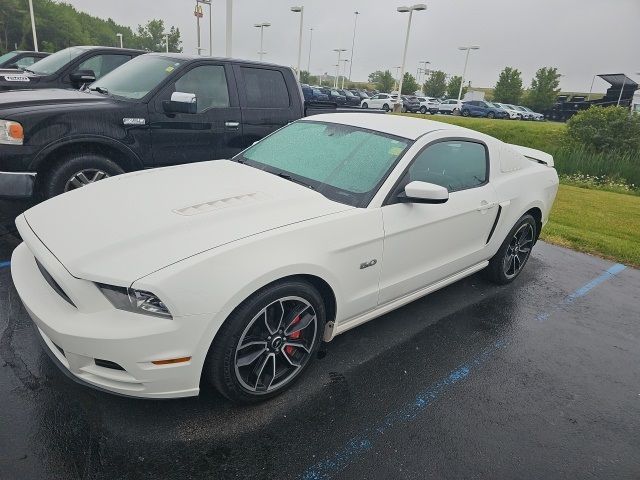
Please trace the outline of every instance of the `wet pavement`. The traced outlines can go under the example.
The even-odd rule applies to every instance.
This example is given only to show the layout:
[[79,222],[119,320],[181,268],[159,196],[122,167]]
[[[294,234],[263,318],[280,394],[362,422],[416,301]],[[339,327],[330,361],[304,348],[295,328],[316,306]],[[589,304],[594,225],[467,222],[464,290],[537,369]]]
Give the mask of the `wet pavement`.
[[[58,371],[41,348],[32,325],[12,285],[9,268],[0,268],[0,479],[303,479],[445,479],[640,478],[640,271],[539,242],[523,274],[514,284],[500,288],[473,276],[349,332],[326,344],[303,378],[290,391],[266,403],[250,407],[234,407],[206,387],[198,398],[158,401],[121,398],[77,385]],[[9,230],[0,233],[0,260],[7,260],[18,241]]]

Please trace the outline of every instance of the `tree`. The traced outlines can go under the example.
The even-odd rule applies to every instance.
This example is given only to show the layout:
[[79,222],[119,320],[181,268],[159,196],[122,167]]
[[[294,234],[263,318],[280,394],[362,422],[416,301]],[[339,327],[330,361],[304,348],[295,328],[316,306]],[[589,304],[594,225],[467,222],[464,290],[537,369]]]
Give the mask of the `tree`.
[[538,70],[531,83],[531,87],[526,97],[525,101],[526,105],[535,111],[543,112],[549,109],[553,106],[560,91],[559,86],[559,80],[561,76],[555,67],[543,67]]
[[417,82],[416,83],[415,77],[408,72],[405,72],[403,79],[402,90],[402,95],[412,95],[421,88]]
[[611,151],[626,152],[640,152],[640,115],[629,115],[629,108],[613,106],[607,107],[593,106],[589,109],[580,111],[570,118],[567,123],[567,137],[572,144],[601,152]]
[[368,75],[368,79],[369,83],[378,83],[383,75],[384,75],[384,72],[379,70],[371,73]]
[[[457,98],[458,96],[461,83],[462,79],[461,76],[452,76],[447,85],[447,96],[450,98]],[[468,89],[466,86],[462,88],[461,98],[463,98],[466,93]]]
[[300,83],[307,84],[316,83],[311,80],[313,78],[309,72],[305,70],[301,70],[300,75]]
[[444,96],[446,92],[447,88],[446,76],[445,72],[437,70],[439,71],[432,71],[430,74],[423,87],[425,95],[432,97],[439,98]]
[[494,88],[493,97],[495,101],[510,104],[519,104],[523,93],[521,73],[515,68],[509,67],[505,67],[503,71],[500,73],[499,78]]
[[[144,49],[150,51],[164,51],[166,47],[164,34],[165,28],[163,20],[155,19],[149,21],[145,26],[139,25],[137,30],[137,34],[139,45]],[[182,50],[179,29],[172,26],[168,32],[169,48],[170,52],[181,52]]]
[[375,83],[376,85],[376,89],[383,92],[389,92],[393,89],[395,84],[395,80],[393,76],[389,70],[386,70],[379,75],[378,79]]

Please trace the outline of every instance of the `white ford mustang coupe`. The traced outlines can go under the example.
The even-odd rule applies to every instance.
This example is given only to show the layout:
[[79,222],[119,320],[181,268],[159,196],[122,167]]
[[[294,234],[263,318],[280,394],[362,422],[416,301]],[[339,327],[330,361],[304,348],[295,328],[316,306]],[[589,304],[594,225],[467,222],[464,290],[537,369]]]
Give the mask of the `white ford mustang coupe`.
[[550,154],[511,145],[473,131],[424,119],[361,113],[316,115],[294,122],[252,146],[233,159],[162,168],[113,177],[51,199],[25,212],[15,222],[24,241],[13,253],[11,268],[16,288],[54,361],[75,379],[100,389],[136,397],[162,398],[198,395],[200,383],[213,385],[233,402],[254,402],[280,393],[298,379],[322,342],[482,269],[491,280],[504,284],[514,280],[523,269],[554,201],[559,181]]

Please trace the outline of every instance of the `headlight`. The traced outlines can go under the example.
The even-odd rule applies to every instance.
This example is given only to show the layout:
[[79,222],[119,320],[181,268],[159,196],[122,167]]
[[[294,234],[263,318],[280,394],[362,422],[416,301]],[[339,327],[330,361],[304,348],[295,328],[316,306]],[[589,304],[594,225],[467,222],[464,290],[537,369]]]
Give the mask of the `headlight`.
[[115,308],[136,313],[144,314],[166,318],[173,318],[165,304],[156,296],[150,292],[138,290],[130,288],[101,284],[97,284],[98,287]]
[[22,145],[24,137],[24,132],[23,128],[21,124],[17,122],[5,120],[0,120],[0,144]]

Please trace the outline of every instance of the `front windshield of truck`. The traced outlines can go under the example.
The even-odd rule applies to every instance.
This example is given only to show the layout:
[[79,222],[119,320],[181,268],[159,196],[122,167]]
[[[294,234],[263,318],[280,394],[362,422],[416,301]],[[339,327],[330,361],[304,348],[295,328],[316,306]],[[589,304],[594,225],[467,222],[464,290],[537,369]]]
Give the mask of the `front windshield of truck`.
[[0,64],[1,64],[16,56],[17,56],[18,52],[16,51],[11,51],[0,56]]
[[71,47],[61,50],[38,61],[28,68],[28,70],[34,73],[42,75],[51,75],[59,70],[86,51],[86,49],[79,47]]
[[135,58],[119,67],[92,84],[89,88],[98,92],[131,99],[139,99],[145,96],[158,85],[183,63],[183,61],[167,57],[151,55],[143,55]]
[[252,146],[234,158],[235,160],[304,185],[335,201],[357,207],[365,207],[373,197],[382,183],[411,144],[410,140],[356,127],[339,124],[307,121],[298,121],[283,128]]

